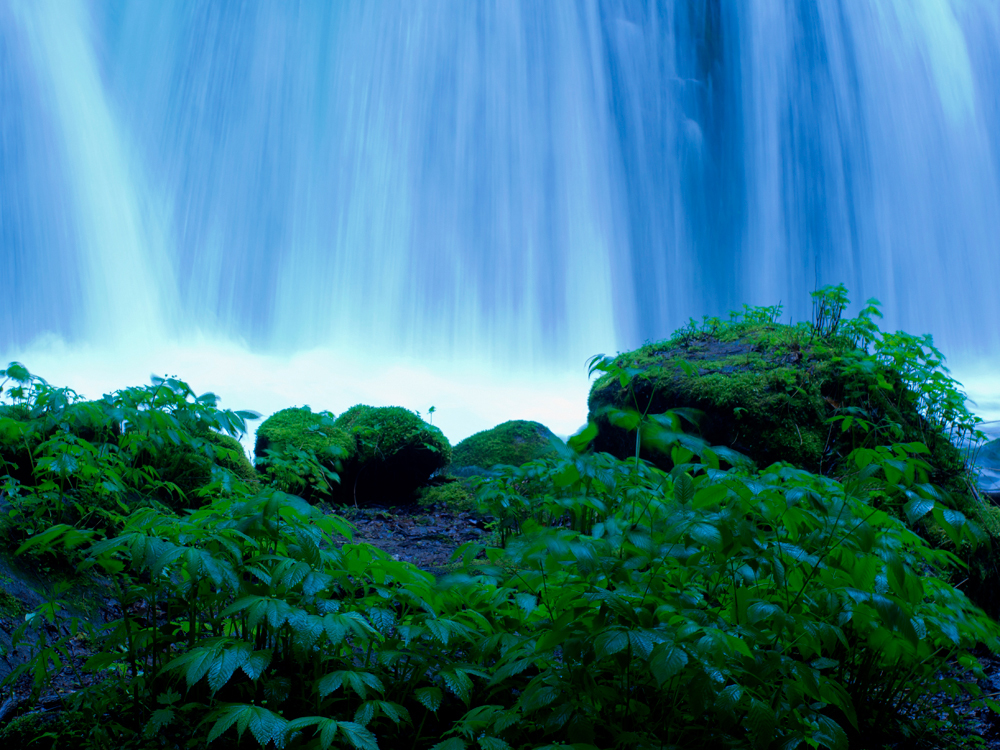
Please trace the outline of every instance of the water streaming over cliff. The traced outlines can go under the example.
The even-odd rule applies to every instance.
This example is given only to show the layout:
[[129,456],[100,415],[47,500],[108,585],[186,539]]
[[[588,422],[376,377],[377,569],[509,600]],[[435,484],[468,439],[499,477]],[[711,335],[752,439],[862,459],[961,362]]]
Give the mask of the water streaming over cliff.
[[818,284],[846,282],[855,300],[882,299],[890,326],[934,334],[950,356],[995,356],[1000,348],[1000,251],[1000,7],[992,0],[818,0],[766,3],[688,2],[434,2],[170,3],[0,0],[0,355],[58,338],[61,353],[100,347],[156,348],[199,335],[285,356],[322,347],[408,358],[430,369],[456,358],[476,360],[496,372],[532,365],[582,370],[584,357],[667,335],[689,317],[780,301],[797,318],[808,316],[808,292]]

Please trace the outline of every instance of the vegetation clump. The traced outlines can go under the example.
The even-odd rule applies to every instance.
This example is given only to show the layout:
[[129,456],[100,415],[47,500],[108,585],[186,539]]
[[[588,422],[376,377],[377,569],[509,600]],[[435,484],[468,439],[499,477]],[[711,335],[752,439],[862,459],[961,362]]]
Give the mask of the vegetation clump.
[[973,435],[977,423],[964,406],[964,397],[943,370],[943,358],[930,338],[880,332],[872,319],[880,314],[873,299],[856,320],[840,320],[847,294],[840,286],[817,293],[824,317],[811,323],[779,324],[780,308],[746,308],[725,322],[712,318],[677,331],[671,339],[622,354],[613,360],[626,374],[620,379],[605,373],[593,384],[589,401],[590,413],[602,429],[594,447],[622,456],[632,454],[635,433],[612,424],[616,409],[633,409],[650,415],[687,407],[697,411],[700,434],[712,444],[728,446],[764,466],[780,460],[826,475],[842,475],[852,469],[844,460],[856,448],[919,441],[931,449],[932,481],[964,492],[965,464],[953,440]]
[[[155,500],[165,485],[145,458],[151,445],[203,445],[199,425],[238,435],[246,413],[223,412],[176,380],[111,396],[122,407],[121,431],[101,446],[63,431],[37,445],[27,482],[0,477],[13,520],[6,539],[21,554],[60,559],[82,576],[99,575],[113,622],[101,626],[70,617],[58,590],[23,618],[11,645],[32,648],[2,685],[27,681],[36,700],[86,641],[91,655],[63,698],[63,723],[17,722],[17,742],[81,748],[214,747],[493,750],[544,748],[796,748],[941,747],[943,738],[963,735],[961,705],[1000,707],[981,691],[980,648],[1000,651],[1000,628],[950,582],[963,567],[958,557],[913,532],[922,523],[931,522],[956,550],[982,548],[975,526],[932,480],[931,449],[919,441],[862,442],[838,459],[836,475],[778,462],[761,469],[741,461],[736,451],[680,429],[695,413],[623,406],[603,413],[605,426],[633,433],[639,444],[625,458],[597,450],[602,427],[594,421],[562,451],[477,479],[476,503],[496,521],[494,546],[469,543],[456,551],[454,572],[441,580],[368,545],[351,543],[352,525],[272,483],[261,484],[220,469],[194,493],[203,505],[185,513]],[[355,466],[385,469],[408,446],[448,460],[447,443],[406,410],[354,407],[335,424],[356,439]],[[15,368],[16,402],[39,414],[51,388]],[[638,373],[625,361],[597,360],[607,377],[626,391]]]
[[438,483],[422,487],[417,492],[418,504],[425,507],[438,506],[452,512],[468,512],[477,510],[478,506],[475,499],[475,493],[466,481],[449,477]]
[[[989,536],[1000,543],[1000,515],[978,495],[958,443],[981,437],[977,418],[968,411],[963,393],[948,375],[943,356],[934,346],[931,337],[880,331],[874,319],[880,316],[877,300],[870,300],[855,320],[842,318],[848,300],[843,285],[814,292],[814,321],[788,325],[778,323],[781,307],[748,308],[724,321],[711,317],[680,330],[670,340],[646,345],[635,351],[592,360],[592,372],[602,373],[592,386],[589,402],[590,415],[599,428],[594,448],[622,457],[639,453],[666,469],[672,462],[651,443],[642,448],[642,426],[669,409],[689,419],[709,444],[736,451],[762,467],[783,461],[815,473],[850,480],[864,476],[858,456],[889,451],[892,446],[919,445],[923,480],[941,490]],[[972,550],[951,547],[971,565],[966,590],[993,613],[1000,613],[1000,601],[991,582],[1000,571],[995,544]],[[948,543],[935,523],[920,526],[937,543]]]
[[338,497],[340,477],[338,473],[356,457],[356,441],[353,435],[334,424],[334,415],[325,411],[315,413],[308,406],[279,410],[262,423],[257,432],[255,446],[256,466],[273,486],[283,491],[295,492],[310,500],[333,500]]
[[490,429],[479,432],[461,441],[453,451],[451,468],[475,466],[484,469],[490,469],[498,465],[519,466],[530,461],[553,455],[556,451],[555,445],[562,442],[546,427],[538,422],[523,420],[511,420]]

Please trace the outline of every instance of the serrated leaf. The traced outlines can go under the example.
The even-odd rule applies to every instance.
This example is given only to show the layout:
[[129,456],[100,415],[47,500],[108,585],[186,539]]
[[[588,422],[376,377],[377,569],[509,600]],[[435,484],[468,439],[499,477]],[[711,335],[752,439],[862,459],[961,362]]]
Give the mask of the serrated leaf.
[[450,622],[432,618],[427,618],[424,624],[434,637],[440,641],[443,645],[447,645],[451,634]]
[[759,744],[766,747],[769,742],[773,737],[777,722],[774,712],[768,704],[755,698],[751,698],[747,714],[747,723],[753,736],[756,740],[755,744]]
[[440,675],[446,686],[451,692],[465,702],[468,702],[473,687],[473,683],[466,673],[460,669],[443,670]]
[[414,694],[417,700],[430,711],[436,712],[442,703],[443,697],[442,691],[436,687],[423,687],[415,690]]
[[[237,722],[250,706],[242,705],[233,705],[225,708],[222,712],[210,731],[207,740],[208,744],[212,742],[224,733]],[[242,729],[240,733],[242,736]]]
[[644,660],[648,658],[655,644],[652,635],[643,631],[631,630],[627,632],[630,641],[633,653]]
[[783,613],[780,607],[770,602],[762,601],[756,601],[749,605],[747,609],[747,616],[750,624],[754,624],[762,620],[771,618],[779,615]]
[[343,684],[343,671],[338,671],[329,674],[320,679],[317,685],[317,689],[321,698],[323,698],[339,689]]
[[375,714],[376,708],[373,701],[364,701],[358,708],[354,716],[354,722],[366,727],[371,721]]
[[269,665],[271,660],[272,652],[268,649],[266,650],[254,651],[240,667],[240,668],[251,680],[256,681],[264,672]]
[[493,737],[484,736],[477,739],[479,744],[484,750],[509,750],[511,746],[508,743],[501,739]]
[[378,701],[377,706],[388,718],[396,724],[406,721],[410,721],[410,716],[408,710],[404,707],[398,704],[386,701]]
[[923,498],[916,498],[908,502],[904,507],[904,512],[909,523],[912,524],[933,510],[935,506],[934,500]]
[[536,595],[529,593],[516,593],[514,599],[519,608],[525,611],[526,614],[529,614],[537,608],[537,599]]
[[561,692],[558,688],[550,686],[543,686],[536,689],[529,689],[523,694],[519,700],[519,704],[526,713],[537,710],[552,703],[560,697]]
[[367,612],[368,618],[375,629],[384,634],[389,634],[392,630],[395,624],[395,616],[393,612],[387,609],[381,608],[370,608]]
[[458,737],[454,737],[436,744],[430,750],[464,750],[467,746],[464,740]]
[[213,694],[217,692],[228,682],[239,665],[246,662],[249,656],[250,644],[238,644],[234,647],[224,649],[221,653],[211,664],[207,673],[210,690]]
[[629,641],[628,635],[624,632],[620,630],[607,630],[598,634],[594,642],[594,646],[595,652],[598,658],[602,658],[612,655],[621,651],[628,645]]
[[692,479],[687,473],[680,473],[674,480],[674,497],[677,502],[685,505],[692,502],[695,497],[695,487]]
[[814,739],[818,741],[822,746],[829,748],[829,750],[847,750],[848,746],[848,739],[846,734],[842,728],[832,719],[826,716],[818,715],[816,716],[817,730],[814,734]]
[[688,663],[687,653],[680,647],[673,645],[662,645],[654,649],[649,666],[660,687],[683,669]]
[[283,717],[259,706],[253,706],[249,727],[251,733],[262,747],[266,747],[272,741],[276,747],[280,748],[284,747],[286,733],[285,729],[288,723]]
[[340,722],[338,728],[351,744],[353,746],[359,750],[378,750],[378,745],[375,735],[365,727],[353,722]]
[[164,727],[172,723],[175,717],[173,709],[169,708],[165,708],[154,711],[146,725],[146,734],[151,735],[157,733]]

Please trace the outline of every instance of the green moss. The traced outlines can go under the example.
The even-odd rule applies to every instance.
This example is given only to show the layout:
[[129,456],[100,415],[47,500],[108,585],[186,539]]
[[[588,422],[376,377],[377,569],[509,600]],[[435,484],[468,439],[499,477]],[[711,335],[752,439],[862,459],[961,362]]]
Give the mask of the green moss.
[[21,621],[27,610],[23,602],[6,590],[0,588],[0,618],[9,621]]
[[349,432],[335,425],[332,414],[325,412],[314,413],[307,407],[284,409],[274,414],[262,423],[256,434],[255,455],[258,459],[266,457],[266,450],[284,451],[289,449],[310,451],[321,459],[328,458],[349,461],[354,457],[356,450],[356,441]]
[[[835,474],[850,470],[843,461],[855,447],[893,442],[923,441],[931,449],[932,481],[952,491],[964,493],[964,463],[958,450],[939,432],[929,428],[917,410],[917,396],[906,388],[899,374],[875,361],[844,339],[823,340],[810,336],[808,326],[770,323],[719,325],[711,332],[682,331],[669,340],[650,344],[619,356],[617,361],[634,374],[625,386],[606,373],[593,384],[589,401],[590,412],[602,431],[595,447],[623,457],[634,451],[634,437],[611,426],[604,413],[610,407],[654,414],[683,406],[704,412],[701,431],[710,444],[728,446],[750,457],[761,467],[782,460],[818,473]],[[846,431],[828,419],[850,416],[873,426],[867,431],[856,425]],[[651,454],[645,457],[664,464],[667,459]]]
[[345,465],[341,480],[341,501],[361,504],[382,503],[393,504],[411,502],[415,499],[414,493],[434,474],[449,463],[451,456],[451,446],[439,429],[428,424],[413,412],[400,407],[374,407],[366,405],[356,405],[336,419],[336,426],[350,433],[356,441],[357,449],[354,461]]
[[422,506],[428,507],[433,506],[441,506],[453,512],[470,512],[477,509],[474,495],[465,482],[461,481],[454,481],[438,485],[423,487],[418,492],[418,503]]
[[[11,748],[53,748],[58,740],[54,719],[41,712],[20,715],[12,719],[0,727],[0,746]],[[46,734],[52,735],[43,739]]]
[[229,470],[238,478],[249,483],[257,482],[257,474],[240,441],[229,435],[211,432],[206,436],[215,448],[215,462],[220,466]]
[[516,420],[503,423],[493,428],[475,434],[460,442],[453,451],[452,466],[477,466],[488,470],[497,464],[519,466],[527,462],[551,455],[556,451],[554,444],[559,440],[548,428],[538,422],[521,420]]
[[405,449],[420,449],[434,454],[440,459],[438,469],[448,464],[451,457],[451,446],[439,429],[426,423],[416,414],[402,407],[374,407],[366,405],[354,405],[335,420],[336,426],[353,435],[357,442],[357,461],[362,464],[390,457]]
[[196,491],[213,481],[212,470],[216,465],[229,470],[236,478],[253,486],[258,483],[258,475],[238,440],[230,436],[205,429],[195,437],[205,442],[201,445],[167,443],[153,453],[146,463],[156,469],[160,479],[175,485],[184,493],[184,498],[166,497],[159,498],[172,507],[191,507],[198,502]]

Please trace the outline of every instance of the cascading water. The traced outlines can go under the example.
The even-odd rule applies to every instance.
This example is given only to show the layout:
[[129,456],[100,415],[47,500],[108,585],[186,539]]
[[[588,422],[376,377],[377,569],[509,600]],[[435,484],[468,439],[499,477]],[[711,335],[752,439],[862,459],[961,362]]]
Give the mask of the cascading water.
[[[820,284],[845,282],[858,302],[871,295],[883,301],[888,325],[933,334],[952,359],[995,356],[1000,349],[1000,299],[993,288],[1000,269],[1000,6],[992,0],[801,0],[777,3],[673,2],[440,2],[172,3],[0,0],[0,360],[16,356],[57,383],[66,381],[36,363],[43,360],[76,374],[102,360],[120,377],[124,358],[195,379],[185,367],[231,372],[270,409],[310,399],[316,407],[345,408],[351,377],[392,389],[419,368],[427,405],[464,385],[479,402],[475,384],[537,368],[578,373],[577,404],[565,432],[583,417],[584,358],[665,336],[689,317],[780,301],[795,318],[808,317],[808,292]],[[497,422],[526,405],[514,392],[495,397]],[[473,420],[448,432],[454,438],[491,424]],[[344,372],[350,356],[381,372]]]

